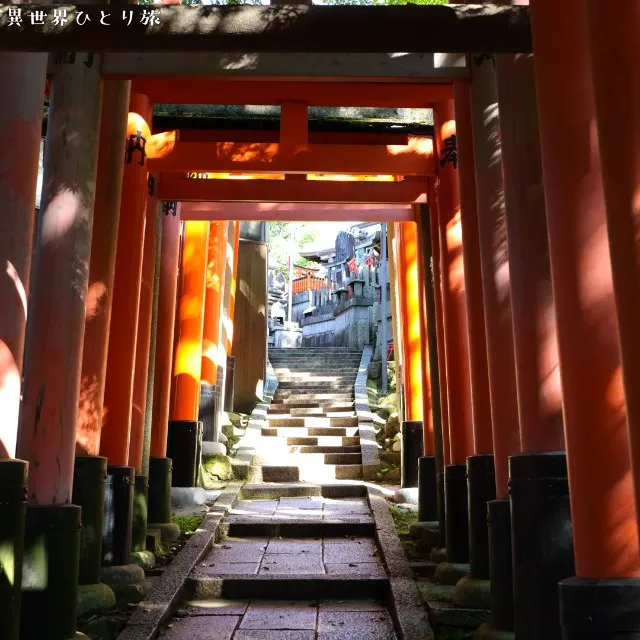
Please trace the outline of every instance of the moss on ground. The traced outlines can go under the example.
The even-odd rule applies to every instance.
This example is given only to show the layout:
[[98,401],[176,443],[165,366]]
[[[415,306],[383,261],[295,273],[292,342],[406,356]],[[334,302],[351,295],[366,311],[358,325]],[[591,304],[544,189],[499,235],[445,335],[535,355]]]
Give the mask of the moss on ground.
[[418,522],[418,513],[408,510],[389,503],[389,507],[398,535],[409,535],[410,526]]
[[192,535],[196,531],[203,520],[204,516],[200,514],[193,514],[195,515],[181,516],[176,515],[172,516],[172,522],[176,523],[180,529],[182,535]]

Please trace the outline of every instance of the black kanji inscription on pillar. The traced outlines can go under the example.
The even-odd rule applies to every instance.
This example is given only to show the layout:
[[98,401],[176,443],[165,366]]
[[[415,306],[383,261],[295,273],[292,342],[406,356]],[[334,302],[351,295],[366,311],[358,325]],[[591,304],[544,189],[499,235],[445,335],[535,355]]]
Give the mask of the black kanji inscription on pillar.
[[135,134],[131,134],[128,140],[126,160],[127,164],[131,164],[134,152],[139,151],[141,155],[139,163],[140,166],[144,166],[146,154],[145,147],[146,149],[146,138],[142,137],[141,131],[137,131]]
[[441,155],[440,164],[441,168],[445,166],[447,162],[451,162],[454,168],[457,169],[457,162],[458,158],[457,149],[457,136],[454,134],[444,140],[444,143]]

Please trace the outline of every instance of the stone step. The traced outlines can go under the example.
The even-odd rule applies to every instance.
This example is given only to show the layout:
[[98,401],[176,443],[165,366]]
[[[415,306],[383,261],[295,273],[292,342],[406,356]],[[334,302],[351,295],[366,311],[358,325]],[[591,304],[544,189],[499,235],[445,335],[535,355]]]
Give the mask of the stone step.
[[309,428],[316,427],[353,427],[358,425],[358,419],[356,415],[351,416],[335,417],[283,417],[275,418],[269,417],[267,421],[267,427],[305,427]]
[[314,437],[306,436],[301,437],[286,437],[287,445],[291,446],[295,445],[305,447],[323,447],[327,448],[360,446],[360,441],[358,436],[354,436],[350,437],[346,436],[342,437],[338,436],[318,436]]
[[346,391],[354,386],[355,382],[355,378],[353,379],[327,381],[310,381],[306,382],[294,381],[278,381],[278,389],[285,390],[298,390],[316,392],[330,392],[333,390],[342,390]]
[[[335,446],[319,445],[302,445],[297,447],[299,453],[304,454],[356,454],[361,457],[361,448],[359,444],[352,446],[347,446],[339,445]],[[361,463],[361,459],[353,461],[342,461],[328,460],[325,456],[325,462],[329,464],[334,464],[343,462],[356,464]]]
[[354,402],[354,392],[346,393],[317,393],[311,392],[301,393],[294,390],[277,390],[273,399],[275,404],[279,404],[283,401],[296,402],[316,402],[329,401],[335,404],[345,402]]
[[[302,466],[284,465],[261,465],[260,472],[263,482],[292,482],[305,481],[316,482],[330,480],[363,479],[362,464],[312,464],[311,461],[303,461]],[[252,476],[250,471],[250,479]]]
[[[324,453],[324,461],[325,465],[336,465],[340,466],[355,465],[362,465],[362,452],[347,452],[343,451],[338,453]],[[309,456],[314,454],[305,454]]]
[[353,402],[343,402],[339,404],[334,403],[332,400],[320,400],[317,402],[302,402],[288,401],[275,404],[271,404],[267,411],[269,413],[279,413],[283,411],[288,411],[293,408],[321,408],[326,411],[344,411],[353,410],[354,404]]
[[343,411],[325,411],[321,408],[316,409],[292,409],[289,411],[282,411],[277,413],[273,412],[268,414],[269,418],[277,419],[289,417],[305,417],[326,418],[349,417],[356,415],[353,408],[349,408]]
[[325,383],[355,381],[357,374],[356,372],[340,373],[328,373],[324,375],[309,375],[301,376],[279,375],[277,376],[279,385],[286,384],[290,386],[297,385],[308,385],[311,383],[316,383],[320,384]]
[[296,437],[310,437],[327,436],[350,437],[355,437],[358,431],[358,427],[345,428],[343,427],[316,427],[312,428],[298,427],[261,427],[261,435],[265,437],[283,437],[287,438]]

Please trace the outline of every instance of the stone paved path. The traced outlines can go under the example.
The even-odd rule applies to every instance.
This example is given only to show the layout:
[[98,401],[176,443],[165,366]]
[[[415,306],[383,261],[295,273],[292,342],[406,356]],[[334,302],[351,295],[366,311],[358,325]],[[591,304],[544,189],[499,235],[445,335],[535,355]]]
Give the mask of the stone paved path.
[[[230,511],[224,522],[228,535],[217,542],[190,575],[192,597],[183,603],[160,636],[164,640],[396,640],[393,622],[382,592],[387,579],[387,571],[373,535],[374,523],[366,498],[331,498],[310,496],[306,497],[281,497],[269,500],[242,500]],[[355,526],[362,530],[356,535],[350,533]]]

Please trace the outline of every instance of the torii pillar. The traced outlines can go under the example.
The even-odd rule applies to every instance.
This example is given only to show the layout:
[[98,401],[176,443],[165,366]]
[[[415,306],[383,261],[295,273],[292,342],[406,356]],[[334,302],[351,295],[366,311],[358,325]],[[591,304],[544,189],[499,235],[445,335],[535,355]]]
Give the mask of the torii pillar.
[[146,166],[146,144],[149,139],[152,106],[146,96],[132,93],[130,98],[118,237],[104,399],[102,434],[100,442],[100,454],[108,459],[109,486],[113,513],[107,514],[108,526],[105,530],[103,545],[103,565],[116,566],[129,564],[131,552],[135,478],[137,469],[129,464],[132,407],[135,371],[135,361],[147,199],[148,193],[148,174]]
[[[496,61],[502,144],[507,234],[520,436],[522,453],[510,458],[512,521],[515,525],[513,539],[513,574],[515,601],[516,634],[531,638],[559,634],[557,582],[574,573],[573,546],[567,482],[557,481],[555,492],[548,492],[549,479],[566,477],[566,463],[554,301],[552,289],[534,74],[534,57],[530,55],[499,55]],[[549,618],[556,624],[552,633]]]
[[[40,217],[38,228],[25,356],[23,401],[17,451],[30,465],[25,541],[25,575],[30,576],[23,584],[20,638],[46,637],[52,640],[66,640],[75,634],[81,516],[81,508],[71,504],[87,289],[97,165],[102,85],[100,73],[100,57],[92,53],[58,54],[54,63]],[[43,566],[41,558],[45,549],[48,560]]]
[[168,455],[173,461],[173,486],[192,487],[196,484],[203,424],[198,421],[202,358],[202,350],[209,228],[209,221],[187,221],[184,226],[184,239],[182,255],[180,298],[177,311],[176,332],[176,347],[173,368],[172,394],[173,399],[168,437]]
[[73,492],[73,503],[82,507],[81,551],[79,577],[80,593],[85,585],[93,585],[87,589],[95,592],[100,581],[107,459],[99,456],[109,336],[122,186],[130,86],[130,81],[108,80],[104,83],[100,132],[96,193],[92,234],[82,362]]
[[181,231],[179,208],[176,202],[163,202],[159,282],[154,379],[149,477],[148,526],[160,529],[163,539],[175,539],[180,531],[170,522],[171,514],[172,461],[167,456],[167,443],[174,346],[174,333],[176,314]]
[[47,54],[3,53],[0,57],[0,199],[3,204],[0,211],[0,298],[3,307],[0,316],[0,484],[6,489],[0,504],[0,542],[16,562],[12,579],[0,581],[0,637],[10,640],[19,640],[20,594],[22,579],[22,556],[25,510],[23,489],[27,480],[27,462],[15,459],[18,432],[22,370],[34,229],[36,192],[47,61]]
[[[560,611],[563,639],[636,636],[640,631],[639,579],[640,557],[622,373],[611,268],[610,242],[617,262],[618,232],[609,239],[586,23],[586,2],[568,0],[560,13],[545,2],[531,1],[532,34],[536,53],[535,71],[552,277],[556,311],[573,531],[576,576],[560,582]],[[615,171],[632,172],[624,157],[612,157],[609,139],[601,142],[608,177]],[[625,78],[624,68],[608,67],[611,83],[620,92],[619,83],[635,83],[634,77]],[[598,36],[613,24],[608,17],[592,13],[589,18],[604,19],[602,26],[591,21],[591,34]],[[595,65],[600,112],[605,104],[602,100],[602,67]],[[616,31],[615,41],[606,46],[623,47],[624,30]],[[624,14],[624,19],[633,22],[637,6]],[[633,108],[627,102],[617,108]],[[609,221],[619,213],[612,209]],[[630,212],[634,203],[624,204]],[[608,183],[609,207],[612,202]],[[632,137],[632,130],[623,134]]]
[[470,523],[469,516],[472,510],[467,498],[474,495],[473,489],[468,495],[467,484],[467,458],[474,455],[474,441],[472,411],[465,283],[465,267],[463,255],[459,188],[457,171],[456,126],[452,99],[434,104],[435,141],[437,150],[439,185],[436,202],[434,206],[438,221],[442,288],[443,316],[445,328],[450,462],[445,468],[445,498],[447,557],[450,562],[466,563],[470,558]]
[[230,221],[228,228],[227,261],[224,290],[224,309],[222,347],[226,355],[226,370],[223,400],[223,410],[227,412],[233,412],[233,404],[235,369],[235,359],[232,355],[235,297],[240,221]]

